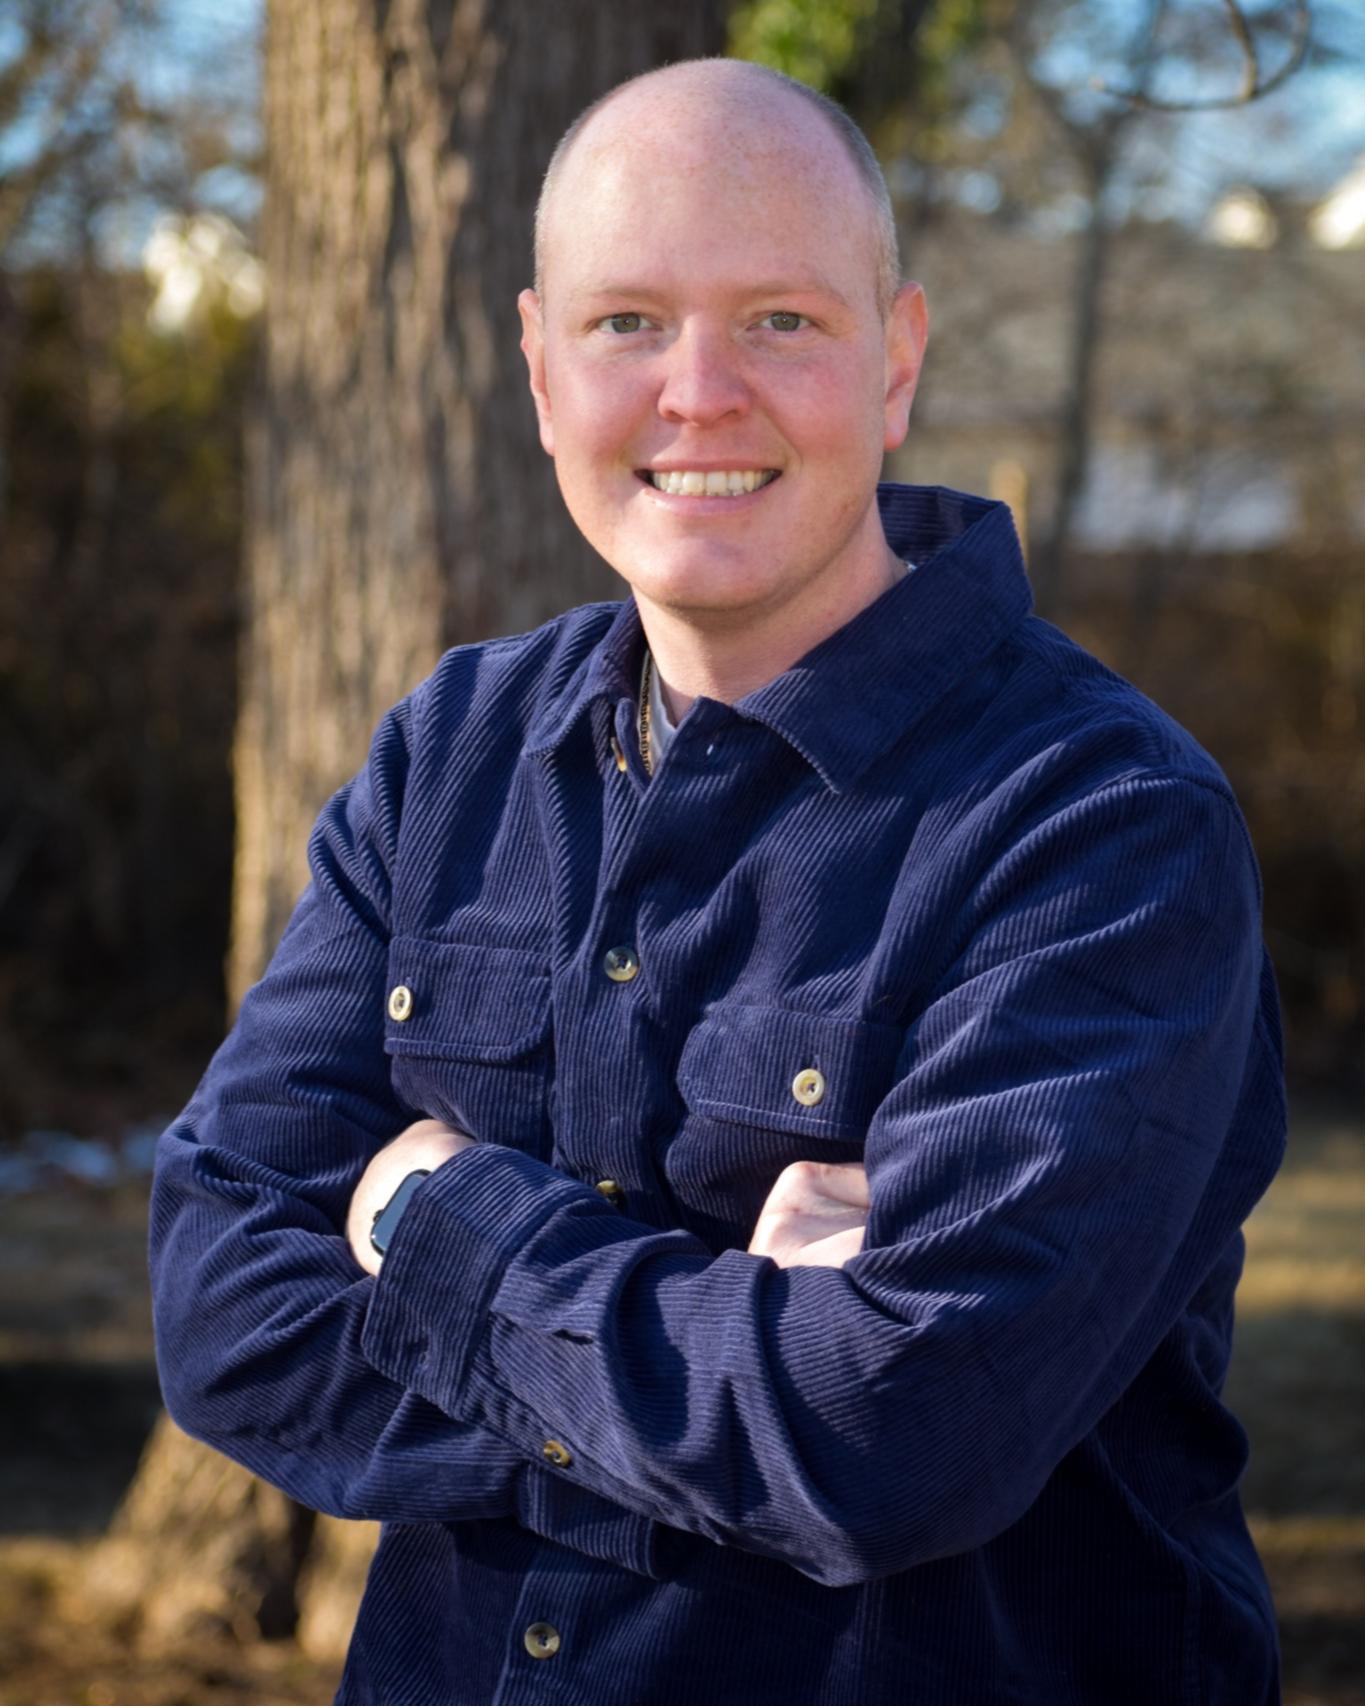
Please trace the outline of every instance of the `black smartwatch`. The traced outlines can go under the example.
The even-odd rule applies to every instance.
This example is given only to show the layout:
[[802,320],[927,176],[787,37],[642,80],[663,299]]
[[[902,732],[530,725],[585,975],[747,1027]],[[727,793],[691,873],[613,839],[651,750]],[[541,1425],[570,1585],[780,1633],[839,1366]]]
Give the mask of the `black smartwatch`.
[[371,1242],[374,1249],[381,1255],[386,1253],[398,1223],[410,1199],[422,1181],[430,1175],[431,1169],[412,1171],[403,1179],[386,1205],[375,1214],[371,1233]]

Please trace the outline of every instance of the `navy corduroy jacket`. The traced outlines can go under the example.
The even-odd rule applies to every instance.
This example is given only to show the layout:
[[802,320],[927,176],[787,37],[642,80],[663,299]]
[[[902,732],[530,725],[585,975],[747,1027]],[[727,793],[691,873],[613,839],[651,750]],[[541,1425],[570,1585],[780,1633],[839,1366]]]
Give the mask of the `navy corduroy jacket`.
[[[180,1424],[316,1509],[385,1522],[338,1699],[349,1706],[537,1703],[752,1706],[1260,1706],[1279,1699],[1273,1611],[1236,1494],[1247,1441],[1221,1400],[1245,1217],[1279,1165],[1285,1126],[1276,999],[1260,936],[1258,878],[1242,820],[1222,774],[1188,734],[1031,611],[1017,540],[1004,507],[936,488],[882,488],[887,538],[917,569],[798,664],[736,705],[696,700],[652,781],[634,739],[642,635],[633,602],[577,609],[529,635],[457,649],[380,725],[366,768],[324,810],[311,845],[312,878],[268,970],[159,1153],[150,1229],[157,1343],[165,1399]],[[872,1194],[863,1250],[842,1268],[781,1268],[745,1249],[776,1175],[796,1159],[863,1162]],[[479,1140],[430,1175],[411,1200],[377,1279],[360,1273],[343,1234],[350,1194],[373,1151],[421,1114],[442,1117]]]

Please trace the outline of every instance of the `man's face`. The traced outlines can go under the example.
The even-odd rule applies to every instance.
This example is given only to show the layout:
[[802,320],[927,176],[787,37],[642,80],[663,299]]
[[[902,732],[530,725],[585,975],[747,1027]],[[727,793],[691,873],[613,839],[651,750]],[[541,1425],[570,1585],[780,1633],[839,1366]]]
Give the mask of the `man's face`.
[[704,626],[729,627],[763,616],[830,611],[828,628],[840,625],[839,602],[860,576],[885,572],[887,552],[874,505],[882,454],[902,441],[923,347],[923,304],[916,286],[902,291],[886,324],[877,305],[873,217],[853,168],[817,120],[734,129],[712,142],[692,117],[681,135],[664,114],[658,125],[618,120],[609,140],[570,158],[546,235],[544,303],[523,292],[524,340],[545,448],[553,455],[565,503],[588,541],[634,588],[638,597]]

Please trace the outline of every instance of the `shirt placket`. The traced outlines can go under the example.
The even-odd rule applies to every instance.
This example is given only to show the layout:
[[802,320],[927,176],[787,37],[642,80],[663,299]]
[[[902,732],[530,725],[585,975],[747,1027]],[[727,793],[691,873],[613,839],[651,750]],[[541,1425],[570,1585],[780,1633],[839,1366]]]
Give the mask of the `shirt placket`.
[[501,1631],[506,1650],[502,1673],[491,1706],[518,1706],[534,1702],[586,1700],[590,1679],[584,1675],[577,1648],[589,1605],[591,1582],[589,1571],[571,1575],[556,1560],[556,1565],[533,1565],[527,1571],[507,1628]]
[[614,1693],[615,1684],[625,1680],[611,1675],[608,1655],[623,1626],[648,1630],[660,1613],[650,1602],[661,1590],[657,1584],[598,1562],[582,1560],[562,1549],[545,1547],[526,1573],[508,1628],[503,1633],[507,1651],[493,1706],[600,1706],[607,1700],[632,1696]]
[[[637,752],[623,746],[634,730],[634,701],[623,700],[600,733],[607,750],[597,755],[603,817],[602,856],[590,912],[555,987],[556,1121],[561,1136],[555,1163],[588,1183],[629,1216],[657,1226],[676,1224],[677,1212],[657,1164],[657,1144],[676,1122],[677,1101],[671,1075],[681,1030],[689,1021],[691,971],[674,946],[665,953],[658,945],[672,923],[666,897],[680,891],[670,877],[679,863],[697,860],[699,826],[705,825],[707,858],[723,869],[742,848],[725,848],[728,792],[747,784],[722,766],[727,708],[703,704],[678,731],[666,761],[651,779]],[[587,789],[599,784],[569,766],[566,774],[548,774],[546,785],[584,792],[549,817],[570,824],[588,805]],[[573,858],[572,842],[551,856]],[[569,882],[560,892],[581,892],[581,883]]]

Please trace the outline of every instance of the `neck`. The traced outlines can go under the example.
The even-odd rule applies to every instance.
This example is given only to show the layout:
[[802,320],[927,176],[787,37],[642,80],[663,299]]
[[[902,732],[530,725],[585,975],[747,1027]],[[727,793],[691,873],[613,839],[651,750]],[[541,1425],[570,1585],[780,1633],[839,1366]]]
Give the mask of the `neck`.
[[888,549],[877,574],[867,581],[862,597],[851,599],[838,587],[832,596],[799,613],[781,612],[778,619],[762,622],[745,614],[736,620],[716,622],[713,612],[699,622],[694,613],[656,603],[636,594],[637,605],[670,721],[676,725],[699,696],[731,705],[782,674],[879,597],[907,573],[906,564]]

